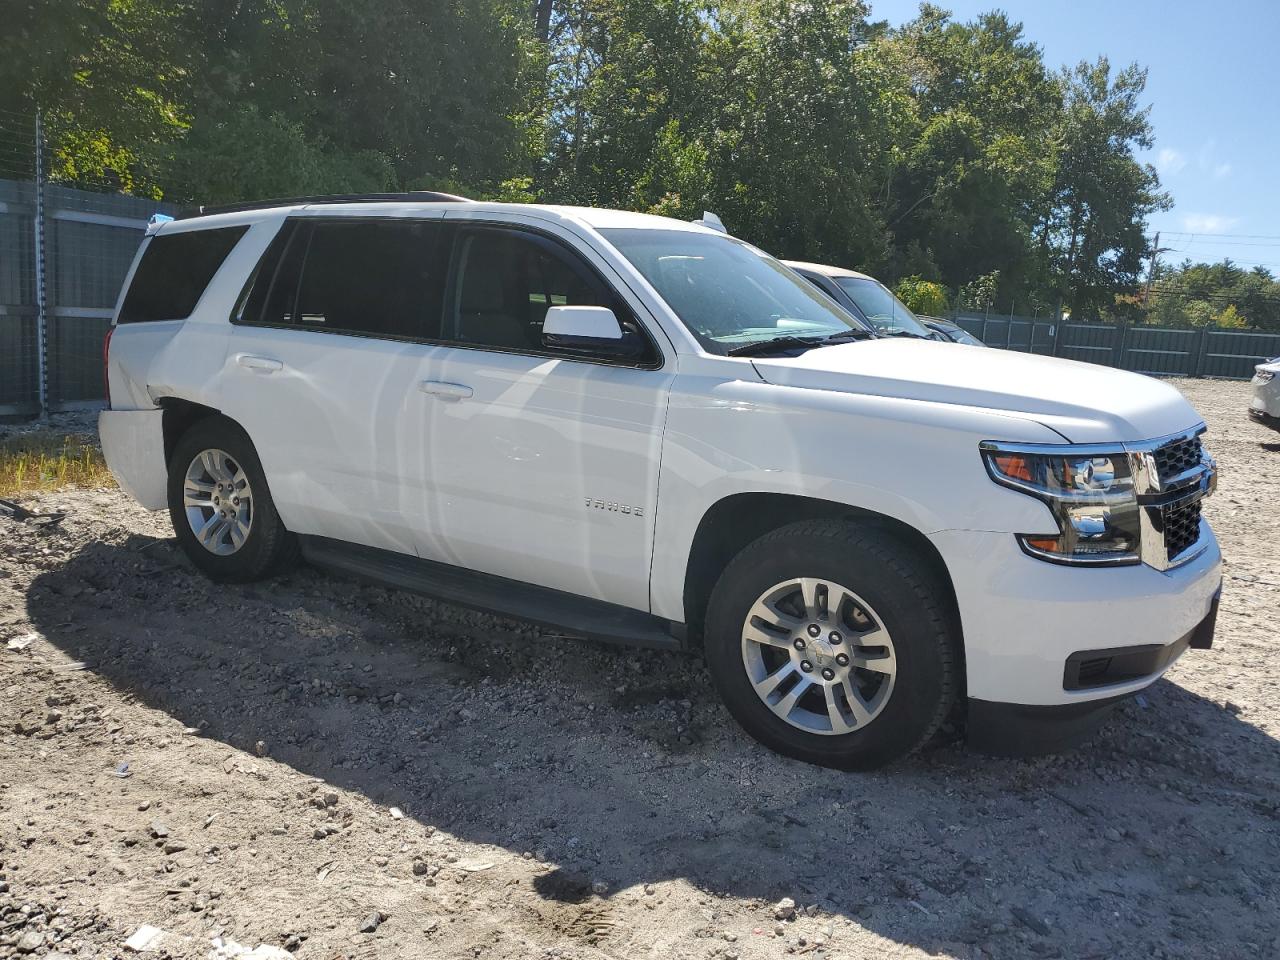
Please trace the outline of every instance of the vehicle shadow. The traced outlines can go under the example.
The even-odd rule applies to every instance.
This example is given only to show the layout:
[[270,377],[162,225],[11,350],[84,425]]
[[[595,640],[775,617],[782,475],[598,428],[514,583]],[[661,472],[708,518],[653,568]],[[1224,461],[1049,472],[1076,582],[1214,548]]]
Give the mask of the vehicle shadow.
[[1276,938],[1264,901],[1275,887],[1280,743],[1224,707],[1164,680],[1120,713],[1092,743],[1063,756],[1021,761],[981,757],[949,744],[875,775],[840,774],[780,758],[746,739],[720,706],[697,658],[599,647],[304,568],[276,581],[246,586],[214,586],[186,565],[171,541],[135,535],[120,543],[90,543],[59,568],[39,574],[27,593],[29,615],[44,637],[106,681],[209,737],[249,751],[264,740],[273,758],[469,841],[540,853],[554,866],[533,883],[542,898],[573,902],[589,899],[591,880],[604,879],[612,892],[678,877],[706,892],[758,902],[763,937],[773,934],[772,902],[787,896],[821,914],[842,915],[889,940],[955,956],[1228,956]]

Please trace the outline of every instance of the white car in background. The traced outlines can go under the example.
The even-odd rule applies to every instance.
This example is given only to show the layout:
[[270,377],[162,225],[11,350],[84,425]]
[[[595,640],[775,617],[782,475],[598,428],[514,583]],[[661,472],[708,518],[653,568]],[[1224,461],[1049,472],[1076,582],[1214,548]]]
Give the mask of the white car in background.
[[1250,415],[1256,420],[1268,426],[1280,429],[1280,357],[1275,357],[1255,367],[1255,375],[1251,382],[1253,390],[1250,406]]

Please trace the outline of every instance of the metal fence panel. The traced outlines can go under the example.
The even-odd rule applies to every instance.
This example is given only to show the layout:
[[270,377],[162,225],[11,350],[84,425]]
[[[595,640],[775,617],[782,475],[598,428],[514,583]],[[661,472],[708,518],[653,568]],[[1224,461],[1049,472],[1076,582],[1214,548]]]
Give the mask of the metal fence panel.
[[1115,353],[1116,332],[1114,327],[1084,324],[1063,323],[1058,326],[1058,340],[1056,354],[1064,358],[1107,365],[1112,363]]
[[1269,334],[1227,330],[1209,329],[1207,333],[1204,351],[1203,367],[1198,373],[1203,376],[1243,379],[1252,377],[1257,364],[1280,354],[1280,334]]
[[[60,410],[101,403],[103,395],[101,347],[121,286],[153,213],[176,213],[174,206],[141,198],[93,192],[46,184],[43,188],[45,275],[45,339],[49,409]],[[0,414],[38,414],[40,397],[35,233],[36,185],[30,182],[0,180]]]
[[1052,354],[1054,346],[1055,326],[1050,320],[1019,316],[988,316],[970,313],[959,313],[954,318],[956,323],[991,346],[1045,355]]
[[0,413],[28,413],[37,411],[39,402],[37,368],[34,362],[37,341],[34,254],[34,184],[0,180]]
[[103,395],[101,347],[119,291],[153,212],[171,212],[172,207],[142,198],[94,193],[60,186],[46,186],[45,207],[49,226],[47,236],[47,312],[50,406],[54,409],[66,409],[99,402]]
[[1252,377],[1255,364],[1280,354],[1280,333],[1227,330],[1216,328],[1173,328],[1069,322],[1056,325],[1029,318],[987,317],[971,314],[957,314],[954,319],[961,326],[993,347],[1048,354],[1159,376],[1197,376],[1245,379]]
[[1121,365],[1126,369],[1149,374],[1186,376],[1194,374],[1201,332],[1191,329],[1176,329],[1134,326],[1127,329]]

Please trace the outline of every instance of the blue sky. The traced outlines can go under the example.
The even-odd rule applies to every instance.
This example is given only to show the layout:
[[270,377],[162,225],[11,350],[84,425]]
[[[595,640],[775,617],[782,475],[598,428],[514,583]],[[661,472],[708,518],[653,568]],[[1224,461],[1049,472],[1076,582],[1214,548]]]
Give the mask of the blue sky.
[[[992,9],[1003,9],[1013,21],[1023,23],[1025,37],[1041,46],[1050,68],[1105,54],[1116,67],[1135,61],[1149,69],[1146,102],[1150,103],[1156,144],[1144,158],[1158,168],[1164,188],[1174,198],[1174,209],[1151,217],[1149,233],[1161,231],[1162,262],[1179,262],[1185,257],[1213,262],[1227,256],[1247,269],[1261,262],[1280,276],[1280,78],[1280,0],[1164,0],[986,0],[936,0],[962,22]],[[916,16],[918,0],[870,0],[872,20],[887,20],[895,26]]]

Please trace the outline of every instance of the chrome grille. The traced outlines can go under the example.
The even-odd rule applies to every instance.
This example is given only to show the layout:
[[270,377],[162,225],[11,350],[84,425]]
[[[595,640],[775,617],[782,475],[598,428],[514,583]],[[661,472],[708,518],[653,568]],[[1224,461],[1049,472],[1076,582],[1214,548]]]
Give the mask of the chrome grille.
[[1192,436],[1178,439],[1154,450],[1152,454],[1160,483],[1165,486],[1172,480],[1199,466],[1202,458],[1202,444],[1199,436]]
[[1172,562],[1181,554],[1196,544],[1198,540],[1202,505],[1202,498],[1195,497],[1166,505],[1161,508],[1161,514],[1167,559]]
[[1200,538],[1201,501],[1215,490],[1217,479],[1216,464],[1203,448],[1200,436],[1205,428],[1200,427],[1186,433],[1127,446],[1140,508],[1141,561],[1159,570],[1165,570],[1199,556]]

